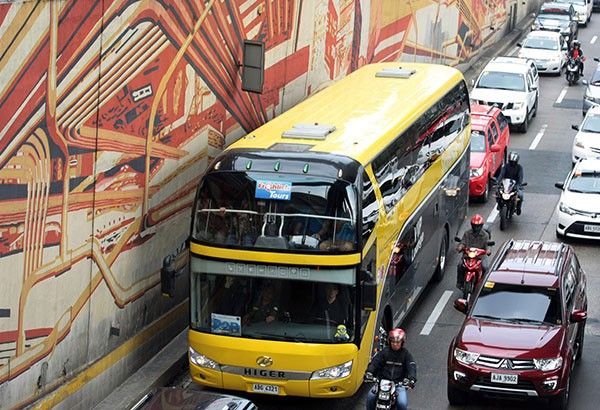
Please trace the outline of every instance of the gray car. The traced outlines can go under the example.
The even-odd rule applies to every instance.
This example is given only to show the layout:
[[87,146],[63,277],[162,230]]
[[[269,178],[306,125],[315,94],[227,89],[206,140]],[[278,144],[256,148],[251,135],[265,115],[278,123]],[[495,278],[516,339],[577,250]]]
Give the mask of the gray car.
[[[591,107],[600,105],[600,63],[596,68],[596,69],[589,82],[584,79],[583,83],[586,87],[583,97],[582,112],[584,116]],[[600,58],[594,58],[594,61],[600,62]]]

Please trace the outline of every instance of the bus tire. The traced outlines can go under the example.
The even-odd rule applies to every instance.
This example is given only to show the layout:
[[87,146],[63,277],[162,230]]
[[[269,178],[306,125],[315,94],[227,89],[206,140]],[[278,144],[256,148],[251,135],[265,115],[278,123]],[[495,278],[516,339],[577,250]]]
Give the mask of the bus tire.
[[448,248],[447,242],[447,233],[445,232],[443,233],[438,256],[438,262],[432,279],[435,282],[439,282],[443,279],[446,265],[447,252]]

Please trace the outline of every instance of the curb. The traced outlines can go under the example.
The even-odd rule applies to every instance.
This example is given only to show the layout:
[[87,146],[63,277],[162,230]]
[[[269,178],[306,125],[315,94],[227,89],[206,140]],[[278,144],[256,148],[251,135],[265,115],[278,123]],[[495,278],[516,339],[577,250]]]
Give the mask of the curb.
[[188,341],[188,327],[181,332],[143,366],[139,369],[93,409],[96,410],[131,409],[141,402],[154,388],[166,385],[182,371],[188,364],[188,349],[187,345]]

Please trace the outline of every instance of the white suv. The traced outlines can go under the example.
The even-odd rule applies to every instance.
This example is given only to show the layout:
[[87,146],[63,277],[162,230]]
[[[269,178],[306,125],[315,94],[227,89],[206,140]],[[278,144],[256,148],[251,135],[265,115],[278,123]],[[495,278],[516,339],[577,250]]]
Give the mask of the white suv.
[[494,105],[500,108],[511,124],[518,127],[521,132],[527,132],[529,122],[537,113],[539,94],[539,81],[538,74],[533,61],[529,59],[498,57],[489,62],[482,71],[476,81],[474,81],[473,88],[470,93],[471,102],[490,106]]

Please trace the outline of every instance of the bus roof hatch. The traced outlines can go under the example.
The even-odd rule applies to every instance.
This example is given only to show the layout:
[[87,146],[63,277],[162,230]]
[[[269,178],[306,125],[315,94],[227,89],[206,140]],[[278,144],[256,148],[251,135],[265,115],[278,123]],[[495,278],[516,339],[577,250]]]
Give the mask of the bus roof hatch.
[[324,140],[327,136],[329,134],[336,130],[336,126],[314,123],[316,124],[295,124],[292,128],[288,130],[283,132],[282,137],[285,138],[312,139]]
[[385,68],[375,74],[376,77],[397,78],[408,78],[417,72],[415,69],[404,69],[401,67],[396,68]]

